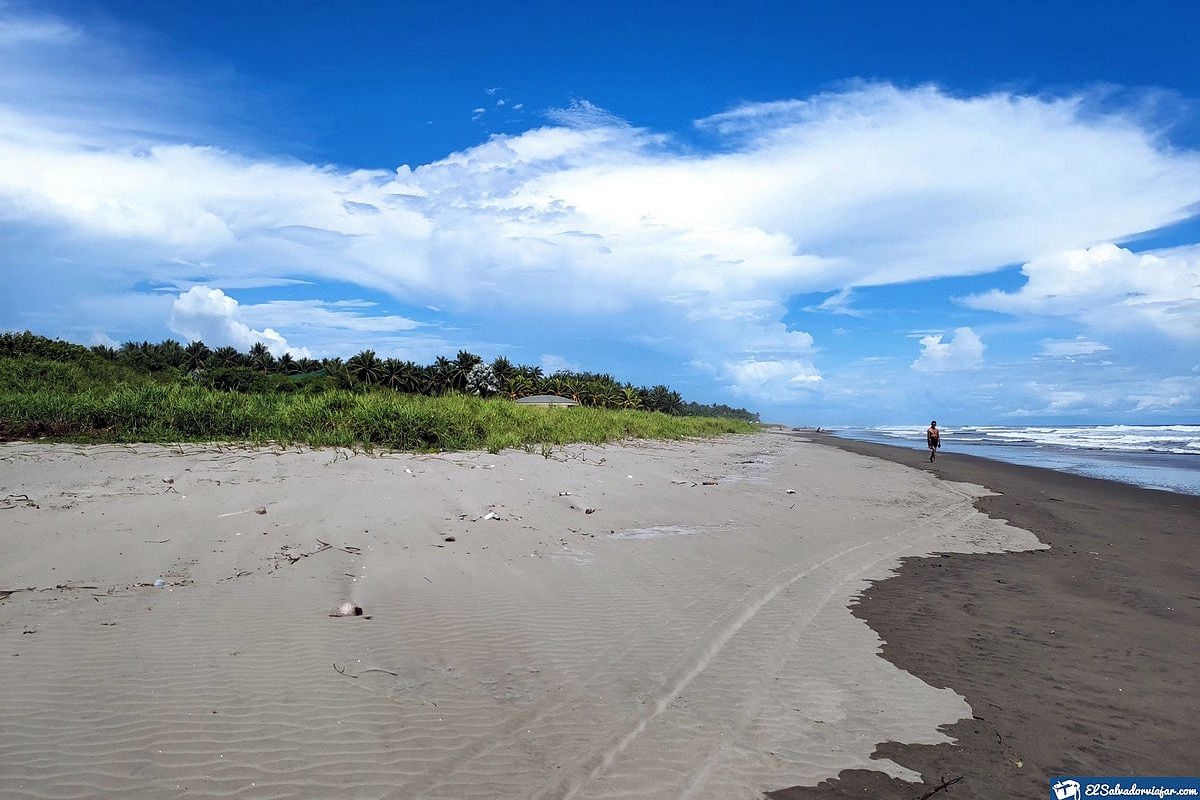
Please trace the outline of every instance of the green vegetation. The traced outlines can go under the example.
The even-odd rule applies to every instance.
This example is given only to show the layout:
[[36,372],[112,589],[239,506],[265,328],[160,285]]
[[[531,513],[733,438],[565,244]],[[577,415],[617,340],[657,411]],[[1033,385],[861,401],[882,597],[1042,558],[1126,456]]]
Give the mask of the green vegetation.
[[[544,378],[536,368],[514,366],[500,358],[489,365],[470,353],[460,353],[456,360],[440,359],[429,367],[379,358],[367,350],[346,361],[274,358],[264,345],[243,354],[227,347],[212,351],[201,343],[127,344],[120,349],[84,347],[27,333],[0,333],[0,439],[47,437],[69,440],[142,442],[227,441],[302,443],[317,446],[361,446],[416,450],[528,447],[583,442],[599,443],[627,437],[676,438],[751,431],[756,417],[740,409],[721,408],[744,415],[742,419],[682,416],[688,406],[665,385],[647,389],[618,384],[610,376],[563,372]],[[537,393],[554,393],[578,399],[582,408],[546,409],[513,404],[512,398]]]
[[692,402],[686,402],[682,404],[680,413],[686,416],[697,416],[732,419],[739,420],[757,425],[760,421],[759,414],[742,408],[736,408],[721,404],[700,404]]

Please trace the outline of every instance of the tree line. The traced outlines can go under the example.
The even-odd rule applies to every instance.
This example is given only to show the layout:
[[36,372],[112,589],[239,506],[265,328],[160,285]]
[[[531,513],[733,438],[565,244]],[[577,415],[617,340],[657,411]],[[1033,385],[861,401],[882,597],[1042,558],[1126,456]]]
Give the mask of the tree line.
[[485,397],[502,396],[515,399],[546,393],[569,398],[583,405],[614,409],[638,409],[675,415],[724,417],[758,423],[758,414],[721,404],[707,405],[685,402],[680,394],[665,385],[641,386],[620,382],[608,374],[560,370],[548,375],[539,367],[513,363],[501,355],[490,362],[462,349],[455,358],[437,357],[433,363],[422,365],[410,360],[380,357],[372,350],[364,350],[349,358],[295,358],[286,353],[276,358],[261,341],[244,353],[229,345],[213,349],[199,340],[186,345],[170,339],[158,343],[129,341],[116,348],[99,344],[90,348],[60,340],[54,340],[27,332],[0,334],[0,357],[33,357],[58,361],[101,360],[145,375],[181,377],[217,390],[247,392],[318,392],[330,387],[358,390],[377,388],[428,396],[457,392]]

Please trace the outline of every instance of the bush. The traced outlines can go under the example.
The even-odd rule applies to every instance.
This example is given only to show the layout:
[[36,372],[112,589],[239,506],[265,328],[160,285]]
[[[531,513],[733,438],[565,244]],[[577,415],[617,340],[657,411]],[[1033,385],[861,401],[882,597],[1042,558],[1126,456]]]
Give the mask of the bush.
[[[247,367],[214,367],[195,373],[197,382],[201,385],[216,390],[230,392],[265,392],[277,388],[277,384],[266,373]],[[284,382],[290,384],[285,377]]]

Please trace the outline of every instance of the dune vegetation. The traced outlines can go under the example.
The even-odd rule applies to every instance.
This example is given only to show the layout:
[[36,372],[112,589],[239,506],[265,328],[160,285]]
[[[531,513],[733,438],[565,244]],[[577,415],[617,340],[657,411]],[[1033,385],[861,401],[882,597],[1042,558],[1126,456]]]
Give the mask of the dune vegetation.
[[[665,387],[639,388],[618,384],[607,376],[573,373],[544,377],[498,359],[489,366],[468,353],[440,368],[405,367],[405,371],[421,370],[425,387],[388,385],[383,362],[371,357],[308,363],[282,369],[265,348],[219,363],[209,351],[203,361],[172,360],[188,350],[177,343],[130,345],[120,351],[86,347],[30,334],[0,334],[0,440],[44,438],[75,441],[148,442],[232,441],[398,449],[412,451],[550,447],[575,442],[598,443],[632,437],[672,439],[753,431],[755,416],[741,409],[728,409],[730,417],[687,415],[688,403]],[[582,404],[572,408],[540,408],[512,402],[523,393],[560,393]]]

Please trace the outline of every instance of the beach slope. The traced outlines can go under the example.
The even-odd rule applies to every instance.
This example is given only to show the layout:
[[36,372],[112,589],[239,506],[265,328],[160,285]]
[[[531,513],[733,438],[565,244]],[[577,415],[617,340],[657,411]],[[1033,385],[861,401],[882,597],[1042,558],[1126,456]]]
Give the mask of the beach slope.
[[[541,453],[364,456],[338,451],[10,445],[0,448],[1,548],[0,644],[0,797],[236,797],[557,798],[738,798],[867,768],[897,780],[920,781],[920,772],[874,752],[879,742],[934,745],[951,741],[941,729],[973,715],[957,685],[924,681],[880,657],[881,637],[847,609],[853,598],[907,558],[938,553],[994,553],[1043,547],[1032,534],[978,511],[982,488],[773,432],[699,442],[576,447]],[[330,617],[341,600],[362,607],[363,616]]]

